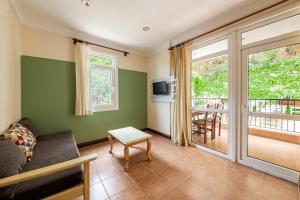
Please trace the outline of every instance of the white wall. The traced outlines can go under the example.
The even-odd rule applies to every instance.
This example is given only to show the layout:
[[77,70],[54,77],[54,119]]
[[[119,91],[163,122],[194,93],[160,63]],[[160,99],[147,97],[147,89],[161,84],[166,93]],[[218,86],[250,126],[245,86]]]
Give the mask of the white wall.
[[170,70],[169,53],[167,49],[155,53],[147,57],[147,65],[148,87],[148,128],[150,128],[163,133],[166,134],[170,135],[170,103],[165,103],[153,102],[151,99],[151,88],[152,80],[154,79],[158,79],[170,76]]
[[[37,57],[53,59],[59,60],[70,61],[74,62],[74,57],[75,53],[74,46],[72,38],[63,35],[34,28],[22,25],[22,55]],[[135,71],[146,72],[146,57],[132,53],[125,57],[122,53],[118,53],[114,51],[92,46],[92,48],[97,49],[105,53],[108,53],[117,56],[117,63],[118,67],[122,69],[126,69]]]
[[74,55],[75,57],[74,49],[74,45],[72,39],[66,36],[48,32],[22,25],[21,27],[22,49],[22,55],[26,55],[31,56],[45,58],[61,60],[66,61],[70,61],[74,62]]
[[20,51],[21,47],[20,28],[20,23],[13,9],[8,0],[0,0],[0,36],[1,40],[0,47],[0,111],[1,115],[0,120],[0,133],[7,129],[10,124],[20,119],[21,115],[21,89],[20,66]]

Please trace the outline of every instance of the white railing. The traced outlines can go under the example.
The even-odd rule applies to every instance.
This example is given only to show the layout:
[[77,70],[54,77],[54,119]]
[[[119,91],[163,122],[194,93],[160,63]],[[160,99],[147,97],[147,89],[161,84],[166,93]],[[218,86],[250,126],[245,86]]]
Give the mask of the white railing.
[[[275,129],[275,130],[292,132],[296,133],[300,133],[300,99],[248,99],[248,106],[249,126],[254,127],[270,129]],[[224,108],[222,109],[227,110],[228,108],[228,98],[192,98],[192,108],[205,108],[209,104],[223,104]],[[222,119],[222,122],[227,122],[227,116],[226,113]]]

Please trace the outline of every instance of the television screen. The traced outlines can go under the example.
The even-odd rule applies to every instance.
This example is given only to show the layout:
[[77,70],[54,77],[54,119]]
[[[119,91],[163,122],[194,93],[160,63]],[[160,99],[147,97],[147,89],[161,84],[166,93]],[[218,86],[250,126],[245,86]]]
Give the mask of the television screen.
[[160,82],[156,82],[152,83],[153,85],[153,94],[156,95],[167,95],[167,85],[166,81],[162,81]]

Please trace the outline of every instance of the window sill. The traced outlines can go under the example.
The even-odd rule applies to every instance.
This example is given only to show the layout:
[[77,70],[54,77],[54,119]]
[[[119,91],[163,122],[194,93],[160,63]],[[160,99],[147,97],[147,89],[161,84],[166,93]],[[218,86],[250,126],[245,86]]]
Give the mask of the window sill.
[[93,108],[93,110],[91,111],[96,112],[101,112],[114,111],[119,110],[119,107],[117,106],[109,106],[107,107],[97,107]]

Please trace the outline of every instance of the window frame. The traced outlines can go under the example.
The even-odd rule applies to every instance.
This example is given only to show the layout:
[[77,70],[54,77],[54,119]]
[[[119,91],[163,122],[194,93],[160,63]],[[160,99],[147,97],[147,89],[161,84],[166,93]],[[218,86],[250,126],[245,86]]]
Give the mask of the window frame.
[[[96,50],[90,50],[89,56],[93,55],[110,59],[112,59],[112,64],[110,67],[109,65],[95,64],[90,62],[90,58],[88,59],[89,61],[88,67],[89,75],[89,84],[90,96],[90,100],[92,107],[92,112],[99,112],[110,111],[119,110],[119,99],[118,92],[119,94],[118,87],[118,70],[116,56],[105,54]],[[112,93],[112,104],[110,105],[93,105],[92,100],[92,71],[96,69],[97,70],[110,70],[112,73],[112,89],[111,87]]]
[[[191,62],[197,62],[201,61],[215,57],[220,56],[226,54],[228,54],[229,50],[229,40],[228,35],[223,35],[225,36],[219,37],[218,38],[211,40],[206,41],[208,42],[198,42],[201,44],[193,45],[192,44],[191,53],[191,57],[190,55]],[[200,49],[218,42],[225,41],[223,40],[227,40],[227,49],[225,50],[219,51],[212,53],[196,58],[193,59],[192,56],[193,51]]]

